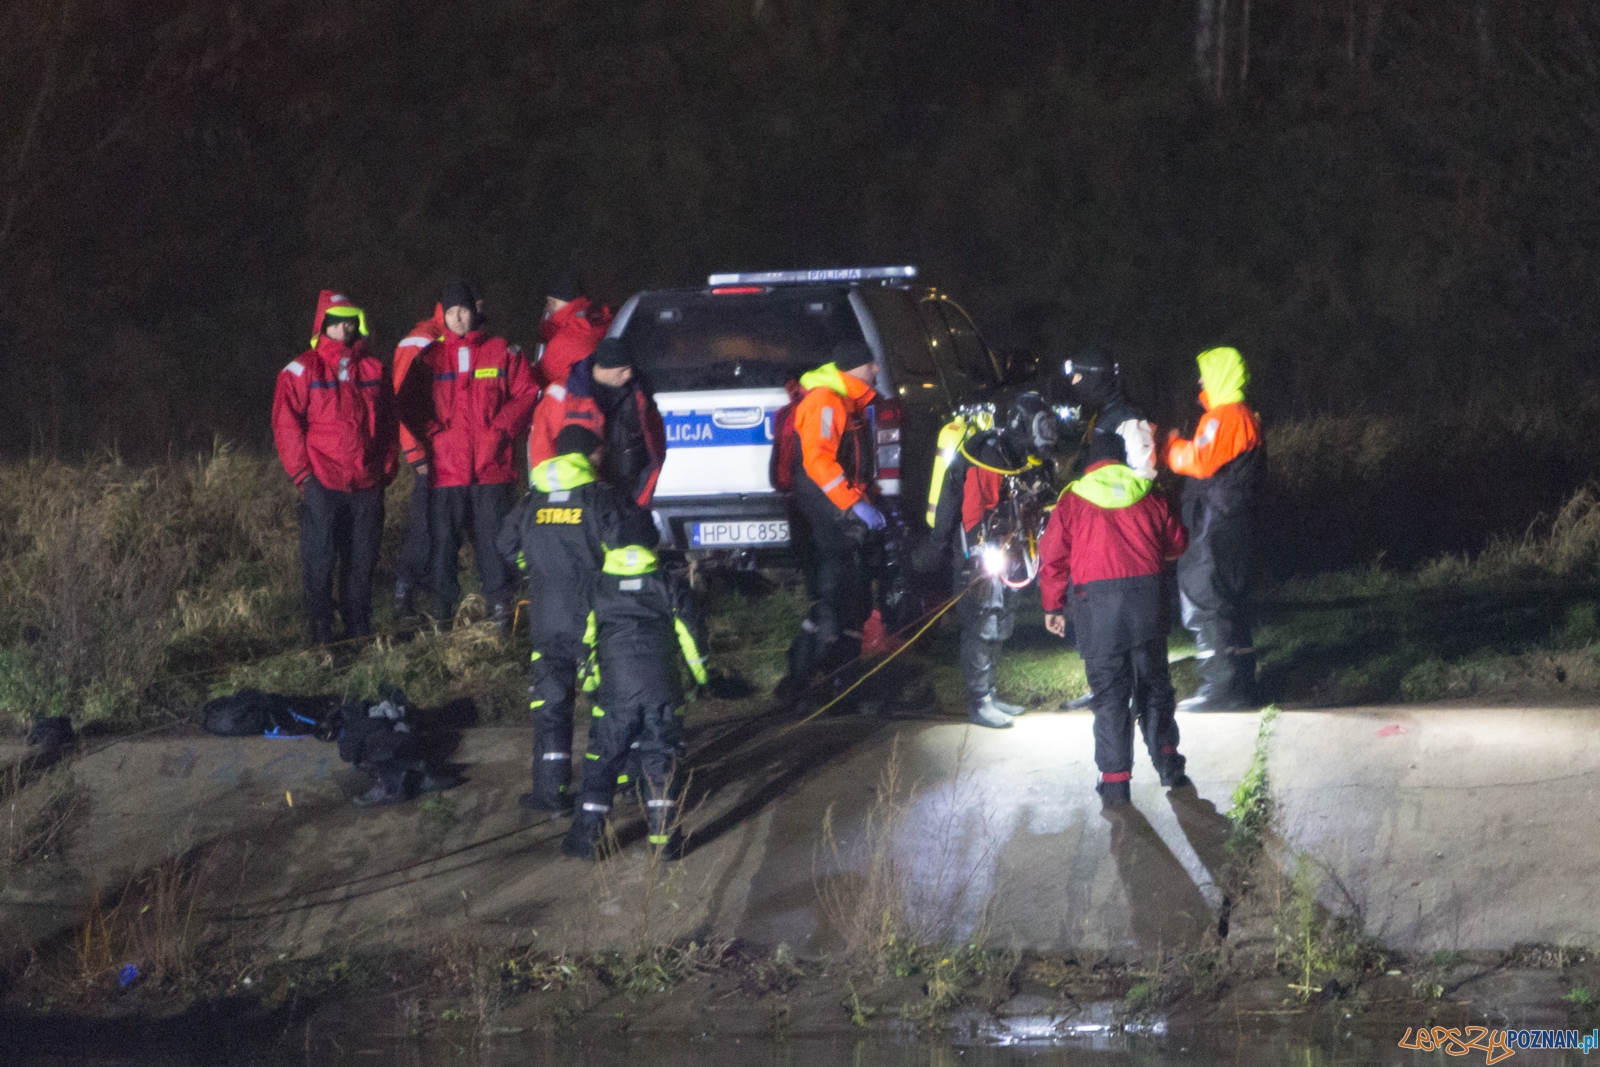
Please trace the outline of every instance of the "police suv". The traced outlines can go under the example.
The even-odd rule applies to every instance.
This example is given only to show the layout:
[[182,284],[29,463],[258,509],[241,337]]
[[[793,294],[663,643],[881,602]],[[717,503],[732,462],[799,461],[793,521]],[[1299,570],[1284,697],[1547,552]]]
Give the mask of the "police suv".
[[906,544],[905,530],[920,525],[939,429],[958,406],[993,401],[1004,388],[1034,375],[1036,368],[1022,357],[1007,362],[988,347],[964,309],[938,289],[918,284],[913,266],[710,275],[706,287],[640,292],[625,303],[611,327],[652,389],[666,426],[667,455],[653,501],[664,547],[686,551],[783,549],[792,535],[784,500],[768,480],[776,414],[791,401],[784,385],[831,359],[835,346],[844,341],[865,342],[879,365],[878,400],[870,410],[870,439],[876,442],[873,473],[890,526],[889,553]]

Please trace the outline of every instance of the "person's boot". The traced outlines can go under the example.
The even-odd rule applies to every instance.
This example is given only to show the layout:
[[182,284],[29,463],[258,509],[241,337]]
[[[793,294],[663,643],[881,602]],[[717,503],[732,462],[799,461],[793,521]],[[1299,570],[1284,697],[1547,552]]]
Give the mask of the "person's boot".
[[396,581],[394,596],[394,612],[397,619],[410,617],[414,612],[415,588],[409,580],[402,578]]
[[[1247,694],[1240,693],[1239,659],[1219,652],[1200,663],[1201,684],[1196,694],[1176,704],[1176,711],[1201,713],[1245,710],[1250,706]],[[1254,656],[1250,656],[1250,665],[1253,673]]]
[[[518,806],[524,810],[548,813],[557,816],[570,815],[574,806],[569,791],[571,770],[569,757],[565,758],[559,753],[539,753],[533,772],[533,786],[531,791],[518,796]],[[546,756],[558,757],[547,760]]]
[[980,699],[971,702],[969,709],[969,722],[974,725],[995,729],[1004,729],[1011,728],[1013,724],[1012,718],[997,707],[992,695],[987,694]]
[[1000,712],[1013,718],[1023,716],[1027,711],[1026,707],[999,700],[992,691],[989,695],[989,702]]
[[665,861],[675,861],[681,858],[683,841],[678,822],[678,808],[674,800],[653,798],[647,801],[648,841],[653,853]]
[[1092,692],[1085,692],[1082,696],[1062,701],[1059,706],[1059,710],[1068,711],[1086,710],[1092,708],[1093,696]]
[[1096,791],[1102,799],[1103,807],[1107,810],[1116,810],[1127,806],[1131,801],[1130,784],[1128,780],[1109,782],[1102,780],[1096,784]]
[[1185,773],[1186,759],[1181,754],[1175,752],[1163,753],[1157,768],[1161,786],[1168,789],[1177,789],[1190,785],[1191,781]]
[[602,842],[607,814],[607,810],[590,810],[590,804],[576,811],[571,825],[562,842],[561,850],[564,855],[590,861],[598,860],[602,854]]
[[332,623],[325,619],[317,619],[311,621],[309,625],[309,638],[312,646],[324,646],[332,644],[334,639]]

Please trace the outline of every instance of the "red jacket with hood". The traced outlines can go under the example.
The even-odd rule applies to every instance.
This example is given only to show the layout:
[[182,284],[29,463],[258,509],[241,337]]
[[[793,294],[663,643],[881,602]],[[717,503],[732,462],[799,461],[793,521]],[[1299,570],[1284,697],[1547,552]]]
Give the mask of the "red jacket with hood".
[[[419,321],[396,347],[393,363],[393,378],[394,386],[397,396],[405,380],[414,359],[444,335],[443,308],[437,305],[430,319]],[[417,438],[402,424],[399,429],[399,440],[401,455],[405,462],[415,465],[427,461],[427,451],[424,443]]]
[[504,484],[516,480],[512,444],[527,428],[540,391],[533,370],[519,347],[475,329],[463,337],[445,328],[440,339],[414,358],[400,392],[400,416],[415,437],[426,442],[431,455],[430,485],[441,488],[478,484]]
[[[1104,460],[1089,465],[1083,478],[1062,493],[1040,539],[1038,577],[1043,609],[1048,613],[1062,612],[1069,589],[1080,589],[1094,583],[1160,575],[1166,563],[1176,560],[1188,546],[1188,532],[1172,513],[1163,495],[1149,491],[1150,480],[1137,478],[1125,465]],[[1093,482],[1107,485],[1118,498],[1104,506],[1075,491],[1074,486]]]
[[325,489],[346,491],[387,486],[398,469],[394,397],[381,362],[370,354],[361,338],[347,346],[321,333],[329,307],[351,304],[345,296],[325,289],[319,297],[311,348],[289,363],[277,376],[272,418],[275,442],[283,467],[297,486],[313,475]]
[[535,368],[543,388],[551,384],[565,384],[570,368],[593,352],[610,327],[614,316],[608,307],[593,305],[587,297],[580,296],[564,305],[541,323],[540,332],[544,350]]

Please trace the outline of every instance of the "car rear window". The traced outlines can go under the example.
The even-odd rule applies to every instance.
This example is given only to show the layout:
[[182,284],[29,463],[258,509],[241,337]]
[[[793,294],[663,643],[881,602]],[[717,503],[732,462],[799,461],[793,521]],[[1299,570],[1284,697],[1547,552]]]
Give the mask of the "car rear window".
[[830,360],[836,344],[864,337],[845,288],[824,290],[779,289],[750,295],[662,294],[642,299],[628,323],[621,340],[654,389],[663,392],[775,387]]

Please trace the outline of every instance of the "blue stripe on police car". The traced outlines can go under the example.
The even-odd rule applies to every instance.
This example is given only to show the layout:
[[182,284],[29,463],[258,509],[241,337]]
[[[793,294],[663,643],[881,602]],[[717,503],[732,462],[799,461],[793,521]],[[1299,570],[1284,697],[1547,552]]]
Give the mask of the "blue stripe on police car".
[[771,444],[772,438],[772,414],[751,409],[748,417],[741,417],[745,413],[702,412],[663,412],[667,446],[672,447],[715,447],[761,445]]

